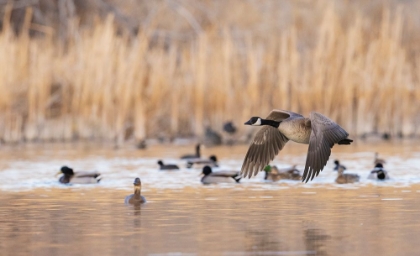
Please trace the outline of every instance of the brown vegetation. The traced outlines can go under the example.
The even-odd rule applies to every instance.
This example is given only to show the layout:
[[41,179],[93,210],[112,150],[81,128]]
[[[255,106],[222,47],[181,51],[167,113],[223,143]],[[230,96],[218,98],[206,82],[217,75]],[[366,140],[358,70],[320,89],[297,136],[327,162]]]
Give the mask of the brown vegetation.
[[2,28],[0,36],[0,138],[6,141],[35,140],[109,139],[120,142],[133,137],[137,139],[159,136],[202,135],[205,126],[210,125],[221,130],[223,121],[232,120],[239,125],[253,115],[266,115],[273,108],[286,109],[306,114],[314,109],[336,120],[353,135],[374,131],[408,135],[416,134],[420,124],[419,43],[419,26],[410,14],[410,8],[402,6],[394,8],[392,4],[379,5],[371,10],[343,3],[336,5],[321,1],[208,1],[166,1],[140,2],[146,15],[139,18],[139,27],[134,26],[126,7],[104,18],[91,19],[88,27],[77,12],[65,21],[66,35],[60,34],[60,25],[35,23],[33,6],[27,8],[19,26],[10,24],[13,5],[4,6]]

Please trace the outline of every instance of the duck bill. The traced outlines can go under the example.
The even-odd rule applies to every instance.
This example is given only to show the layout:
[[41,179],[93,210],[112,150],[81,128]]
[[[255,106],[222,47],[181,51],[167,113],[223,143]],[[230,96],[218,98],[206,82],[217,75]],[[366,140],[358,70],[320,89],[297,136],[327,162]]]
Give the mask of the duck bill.
[[60,171],[56,173],[55,176],[56,177],[61,174],[63,173]]

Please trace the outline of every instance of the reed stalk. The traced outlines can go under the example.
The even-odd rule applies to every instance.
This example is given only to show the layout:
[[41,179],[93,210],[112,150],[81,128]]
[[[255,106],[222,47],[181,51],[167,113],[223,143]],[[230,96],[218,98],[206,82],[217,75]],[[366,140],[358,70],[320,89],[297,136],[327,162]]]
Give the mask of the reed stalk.
[[[245,30],[221,25],[215,20],[206,26],[198,24],[191,13],[183,7],[182,13],[195,28],[193,36],[180,40],[156,37],[160,17],[155,17],[150,26],[142,29],[134,36],[120,32],[112,15],[96,21],[88,30],[73,22],[69,40],[64,41],[56,38],[51,28],[32,23],[33,9],[27,9],[21,32],[17,34],[12,31],[10,7],[5,8],[0,39],[0,139],[7,142],[42,140],[105,139],[121,144],[131,138],[138,140],[151,137],[203,136],[205,127],[210,126],[220,132],[224,121],[231,120],[239,126],[241,135],[248,132],[241,124],[251,116],[257,115],[266,116],[272,108],[286,109],[307,115],[312,111],[318,111],[334,119],[354,136],[373,131],[416,136],[420,122],[419,48],[417,40],[405,41],[403,36],[415,30],[415,25],[408,25],[404,9],[384,6],[380,19],[373,22],[363,12],[356,12],[353,19],[344,22],[335,6],[328,4],[318,6],[319,16],[311,20],[311,30],[305,29],[301,18],[296,18],[281,28],[268,28],[268,33],[249,33]],[[30,37],[32,30],[42,31],[43,36]],[[260,18],[251,13],[256,22]],[[241,8],[248,8],[244,3]]]

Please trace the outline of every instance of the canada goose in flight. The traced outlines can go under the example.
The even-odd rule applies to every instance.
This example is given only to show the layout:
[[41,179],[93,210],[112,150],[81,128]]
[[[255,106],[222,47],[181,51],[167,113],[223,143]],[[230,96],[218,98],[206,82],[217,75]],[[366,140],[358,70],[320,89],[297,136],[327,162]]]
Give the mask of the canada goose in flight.
[[62,173],[63,175],[59,178],[59,182],[65,184],[71,183],[74,184],[93,184],[98,183],[101,179],[100,173],[96,172],[97,171],[91,172],[74,172],[73,169],[66,166],[63,166],[57,174],[57,175]]
[[160,170],[179,170],[179,167],[177,165],[171,164],[164,164],[162,160],[160,160],[156,163],[158,163],[160,167]]
[[375,167],[370,173],[368,177],[368,179],[380,180],[384,180],[389,179],[388,171],[384,170],[383,165],[382,163],[376,163]]
[[132,194],[128,196],[126,196],[125,200],[125,204],[128,204],[137,205],[145,203],[146,201],[145,197],[141,195],[141,182],[140,178],[136,177],[134,181],[134,194]]
[[335,166],[333,169],[334,171],[338,171],[339,169],[340,168],[344,168],[342,169],[346,170],[346,167],[345,166],[340,164],[339,160],[335,160],[334,162]]
[[181,159],[191,159],[200,158],[201,156],[201,151],[200,153],[201,148],[201,144],[197,144],[195,148],[196,153],[192,155],[190,154],[181,156]]
[[338,175],[335,181],[336,183],[341,184],[354,183],[359,181],[360,179],[359,175],[355,174],[344,174],[345,167],[344,169],[343,166],[339,166],[337,172],[338,170]]
[[218,165],[217,161],[218,161],[216,156],[214,155],[213,155],[208,158],[210,159],[192,159],[187,162],[187,168],[190,168],[194,166],[192,165],[201,165],[201,166],[205,165],[209,165],[215,167],[219,166]]
[[202,175],[204,175],[201,180],[202,183],[205,184],[228,183],[239,183],[241,176],[239,172],[240,171],[223,171],[213,172],[210,166],[205,166],[202,171]]
[[253,141],[249,148],[244,160],[241,170],[241,175],[250,177],[254,176],[268,164],[273,159],[289,140],[299,143],[309,144],[306,163],[303,175],[302,181],[307,182],[315,177],[322,171],[328,160],[331,153],[331,149],[335,143],[349,145],[353,140],[347,138],[349,134],[340,126],[328,118],[316,112],[311,112],[310,117],[306,118],[299,114],[293,112],[281,110],[272,110],[266,119],[259,117],[253,117],[245,123],[246,125],[263,126],[255,136]]
[[265,175],[264,179],[267,180],[277,181],[283,179],[296,180],[300,180],[302,177],[299,171],[299,170],[296,169],[296,165],[293,166],[288,168],[282,169],[279,170],[276,166],[272,166],[268,165],[263,169],[265,171]]

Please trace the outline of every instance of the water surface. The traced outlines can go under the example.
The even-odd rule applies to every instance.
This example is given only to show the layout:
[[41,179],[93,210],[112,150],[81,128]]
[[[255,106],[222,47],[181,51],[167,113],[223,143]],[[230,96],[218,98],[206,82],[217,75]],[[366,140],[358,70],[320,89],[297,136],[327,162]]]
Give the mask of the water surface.
[[[418,169],[420,150],[414,143],[387,144],[355,145],[351,147],[334,147],[332,159],[338,158],[347,166],[348,172],[361,174],[361,183],[341,185],[334,184],[335,175],[331,161],[323,172],[313,182],[306,184],[294,181],[264,182],[262,173],[253,179],[244,179],[241,184],[203,186],[199,181],[199,169],[187,169],[178,156],[192,151],[192,146],[153,146],[144,152],[130,148],[115,150],[110,146],[57,144],[47,145],[4,147],[0,159],[0,255],[246,255],[418,255],[417,238],[419,234],[420,188]],[[105,178],[97,185],[74,185],[66,186],[58,183],[54,175],[64,163],[78,170],[99,170]],[[216,154],[220,160],[220,169],[239,169],[247,146],[207,148],[203,154]],[[306,146],[290,144],[273,163],[283,168],[296,163],[301,170],[306,156]],[[373,154],[377,150],[387,161],[386,166],[392,179],[386,182],[369,181],[365,178],[372,167]],[[127,206],[123,204],[125,196],[132,193],[132,180],[138,176],[142,178],[144,195],[149,202],[139,207]],[[184,167],[178,172],[158,172],[156,161],[160,158]]]

